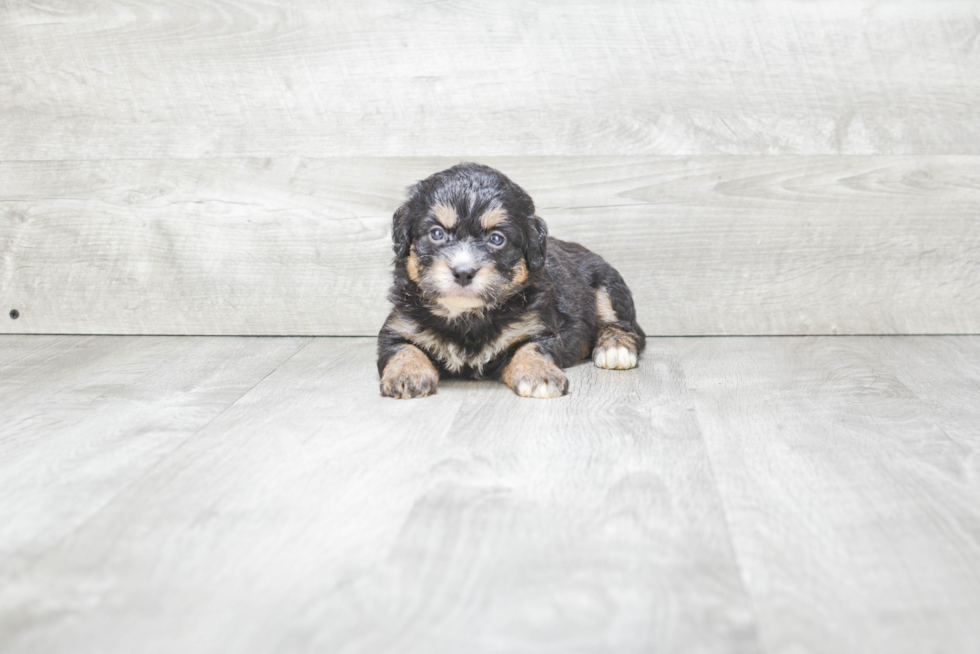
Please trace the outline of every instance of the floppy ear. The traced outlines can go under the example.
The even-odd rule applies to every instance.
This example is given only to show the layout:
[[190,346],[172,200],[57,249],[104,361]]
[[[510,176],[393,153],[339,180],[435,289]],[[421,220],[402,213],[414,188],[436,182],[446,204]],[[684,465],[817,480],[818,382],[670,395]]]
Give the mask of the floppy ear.
[[398,259],[404,259],[409,253],[411,245],[411,224],[409,218],[409,208],[407,202],[396,210],[393,217],[392,228],[391,232],[394,250]]
[[548,231],[546,223],[540,218],[535,215],[530,215],[527,220],[527,231],[525,245],[525,256],[530,271],[533,272],[543,267],[546,259],[546,247]]

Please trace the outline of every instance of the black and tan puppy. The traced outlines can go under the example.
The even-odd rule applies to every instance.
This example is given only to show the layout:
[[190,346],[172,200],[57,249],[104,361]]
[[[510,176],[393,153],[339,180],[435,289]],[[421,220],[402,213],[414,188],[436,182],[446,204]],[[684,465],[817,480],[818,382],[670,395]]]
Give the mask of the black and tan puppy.
[[568,380],[562,369],[591,354],[598,368],[627,369],[635,367],[646,337],[637,323],[632,296],[619,273],[598,256],[580,245],[549,237],[529,195],[498,170],[468,162],[433,175],[409,188],[409,198],[394,214],[392,236],[396,255],[393,284],[388,298],[395,304],[378,337],[378,362],[382,395],[397,398],[422,397],[436,392],[440,376],[501,380],[522,397],[557,398],[568,391]]

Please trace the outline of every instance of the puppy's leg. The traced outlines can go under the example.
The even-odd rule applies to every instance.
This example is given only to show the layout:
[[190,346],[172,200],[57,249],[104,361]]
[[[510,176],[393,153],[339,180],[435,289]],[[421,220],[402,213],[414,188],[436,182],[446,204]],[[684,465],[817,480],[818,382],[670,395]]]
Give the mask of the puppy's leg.
[[530,342],[520,346],[502,372],[501,380],[521,397],[548,398],[560,397],[568,392],[568,378],[548,355],[543,353],[536,343]]
[[427,396],[437,391],[439,376],[438,371],[427,355],[417,347],[407,342],[405,335],[399,332],[411,331],[411,324],[392,313],[378,336],[378,368],[381,379],[380,388],[382,396],[404,399]]
[[439,375],[437,370],[427,355],[418,348],[410,344],[403,344],[398,346],[398,351],[389,358],[385,364],[381,376],[380,390],[383,396],[404,399],[427,396],[435,393],[438,387]]
[[624,332],[613,325],[604,325],[600,327],[596,343],[593,350],[593,361],[597,367],[608,369],[630,369],[636,367],[638,360],[638,354],[636,348],[634,335]]
[[631,294],[620,276],[614,270],[610,269],[614,275],[609,279],[609,283],[597,286],[595,293],[598,324],[597,335],[592,354],[593,361],[597,367],[608,369],[628,369],[636,367],[639,355],[645,344],[645,335],[636,322]]

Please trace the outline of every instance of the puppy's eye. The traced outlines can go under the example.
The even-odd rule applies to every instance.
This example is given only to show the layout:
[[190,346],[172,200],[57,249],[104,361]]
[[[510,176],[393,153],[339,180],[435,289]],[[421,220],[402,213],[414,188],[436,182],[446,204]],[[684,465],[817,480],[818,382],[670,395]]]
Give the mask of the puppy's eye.
[[445,239],[446,235],[444,231],[440,228],[437,227],[432,229],[429,233],[430,237],[434,241],[441,241]]
[[506,240],[503,234],[499,232],[492,232],[488,238],[488,242],[492,245],[496,247],[500,247],[504,244]]

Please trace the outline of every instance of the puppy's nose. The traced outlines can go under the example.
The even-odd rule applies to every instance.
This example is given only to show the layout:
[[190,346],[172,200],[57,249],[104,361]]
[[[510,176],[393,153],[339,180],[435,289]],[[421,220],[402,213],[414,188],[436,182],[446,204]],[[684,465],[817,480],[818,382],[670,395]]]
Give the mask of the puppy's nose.
[[466,286],[470,284],[477,271],[476,269],[468,266],[460,266],[452,268],[453,275],[457,283],[462,286]]

